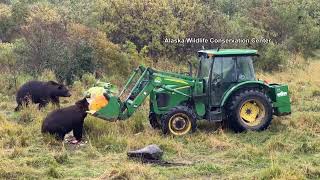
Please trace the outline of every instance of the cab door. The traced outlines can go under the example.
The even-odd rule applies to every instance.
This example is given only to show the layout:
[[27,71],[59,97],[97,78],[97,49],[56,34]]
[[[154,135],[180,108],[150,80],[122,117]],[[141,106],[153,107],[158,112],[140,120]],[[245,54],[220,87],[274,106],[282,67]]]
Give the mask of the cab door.
[[220,106],[220,103],[223,95],[231,86],[235,84],[237,80],[236,63],[236,57],[230,56],[226,57],[215,57],[214,60],[211,73],[210,79],[210,103],[211,107],[216,107]]
[[[199,56],[200,62],[198,73],[198,78],[203,79],[204,85],[204,92],[206,95],[206,97],[210,97],[210,79],[213,59],[211,55],[210,57],[206,54],[201,54],[203,55]],[[210,99],[208,98],[206,98],[205,104],[210,106]]]

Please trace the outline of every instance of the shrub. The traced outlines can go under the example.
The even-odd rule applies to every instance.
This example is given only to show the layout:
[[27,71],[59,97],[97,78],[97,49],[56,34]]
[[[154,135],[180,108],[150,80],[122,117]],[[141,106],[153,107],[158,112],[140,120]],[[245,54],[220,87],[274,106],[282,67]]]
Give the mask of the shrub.
[[[85,73],[104,74],[116,74],[124,76],[128,74],[129,64],[119,46],[108,41],[105,34],[96,29],[88,27],[84,25],[70,23],[61,17],[57,10],[45,3],[32,6],[32,7],[24,25],[21,29],[22,37],[19,42],[21,45],[15,54],[22,65],[24,71],[36,76],[44,71],[44,69],[48,69],[54,73],[57,80],[64,81],[68,84],[72,84],[76,80],[81,78]],[[40,78],[46,79],[45,76]]]
[[288,56],[287,51],[283,45],[276,44],[272,43],[268,43],[263,49],[259,51],[261,56],[260,57],[255,63],[256,63],[257,67],[265,71],[271,71],[278,70],[278,71],[284,68],[287,62]]
[[57,79],[54,72],[53,71],[49,69],[45,69],[41,74],[39,78],[39,80],[44,81],[51,81],[49,80],[57,81]]
[[2,3],[0,3],[0,43],[3,39],[5,41],[9,40],[11,34],[10,30],[11,31],[15,24],[14,23],[12,16],[12,8],[9,6]]
[[92,86],[95,84],[97,80],[96,80],[94,75],[90,73],[86,73],[82,76],[81,80],[83,84],[87,87],[91,87]]

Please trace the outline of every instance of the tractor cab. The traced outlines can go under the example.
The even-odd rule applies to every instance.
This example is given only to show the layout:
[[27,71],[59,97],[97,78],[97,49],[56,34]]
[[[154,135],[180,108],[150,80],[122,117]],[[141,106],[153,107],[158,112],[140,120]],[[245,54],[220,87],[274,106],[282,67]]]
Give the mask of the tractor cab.
[[253,57],[258,55],[256,50],[246,49],[225,49],[221,50],[217,49],[215,50],[204,50],[198,51],[199,61],[198,78],[203,79],[205,86],[205,92],[209,98],[208,104],[212,107],[218,107],[220,104],[224,93],[235,85],[241,82],[246,81],[252,81],[256,80],[255,74],[253,66]]

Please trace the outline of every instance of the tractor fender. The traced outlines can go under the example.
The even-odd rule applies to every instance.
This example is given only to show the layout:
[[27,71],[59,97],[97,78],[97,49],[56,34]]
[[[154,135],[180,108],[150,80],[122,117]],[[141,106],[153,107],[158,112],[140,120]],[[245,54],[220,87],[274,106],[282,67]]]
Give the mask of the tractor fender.
[[221,103],[220,104],[221,107],[225,105],[228,101],[231,96],[232,98],[232,95],[241,89],[251,87],[249,88],[257,87],[263,89],[269,90],[270,86],[264,82],[262,81],[245,81],[236,85],[229,89],[223,94]]

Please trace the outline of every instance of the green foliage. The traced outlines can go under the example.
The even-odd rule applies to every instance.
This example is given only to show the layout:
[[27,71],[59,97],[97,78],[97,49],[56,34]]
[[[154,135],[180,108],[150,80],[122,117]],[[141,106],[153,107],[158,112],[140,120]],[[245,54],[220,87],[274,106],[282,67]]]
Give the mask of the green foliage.
[[0,62],[1,66],[5,67],[8,69],[6,70],[12,71],[16,68],[13,67],[17,64],[16,60],[16,56],[14,52],[14,44],[10,43],[1,43],[0,46]]
[[23,66],[23,70],[35,76],[40,73],[45,69],[52,70],[59,81],[66,81],[67,84],[71,84],[75,80],[82,77],[83,74],[90,73],[110,74],[116,71],[114,67],[123,67],[123,71],[119,75],[127,75],[128,69],[128,63],[124,61],[125,59],[118,46],[106,40],[106,36],[100,31],[78,24],[74,24],[63,19],[59,13],[58,9],[53,7],[49,4],[45,3],[41,3],[31,7],[25,19],[25,22],[21,29],[22,38],[18,42],[19,47],[13,55],[17,56],[19,64]]
[[268,71],[284,69],[284,67],[286,64],[288,60],[288,55],[287,51],[284,46],[271,43],[269,44],[268,44],[262,49],[260,53],[260,57],[255,61],[256,65],[261,69]]
[[14,25],[14,24],[12,16],[12,10],[10,6],[5,4],[0,4],[0,42],[2,41],[6,41],[10,39],[10,32],[12,29]]
[[[93,73],[96,77],[113,76],[120,78],[126,77],[133,68],[140,64],[149,65],[163,59],[169,59],[174,62],[178,60],[183,63],[190,59],[194,58],[195,52],[203,47],[208,48],[254,48],[259,50],[262,58],[257,64],[261,69],[270,71],[282,69],[287,67],[292,56],[301,55],[306,59],[312,56],[314,50],[320,48],[320,18],[320,4],[315,0],[295,0],[288,4],[279,0],[275,1],[261,0],[263,1],[247,0],[236,1],[228,0],[207,1],[193,0],[170,0],[160,1],[152,0],[147,2],[139,0],[123,1],[125,0],[89,1],[85,0],[79,1],[68,0],[64,1],[26,0],[18,0],[0,3],[0,39],[5,42],[10,41],[10,54],[15,57],[11,59],[22,67],[19,72],[23,71],[36,76],[46,69],[53,71],[58,81],[64,81],[70,84],[79,79],[86,73]],[[164,39],[184,39],[190,37],[200,37],[220,39],[232,38],[237,39],[266,38],[271,40],[270,44],[256,43],[206,43],[167,43]]]
[[83,75],[81,79],[82,83],[86,86],[84,87],[91,87],[95,85],[93,84],[95,84],[97,80],[95,79],[94,75],[90,73],[87,73]]
[[48,69],[44,69],[39,78],[39,80],[44,81],[48,81],[52,80],[55,81],[57,80],[56,76],[54,72]]
[[63,68],[68,68],[68,50],[67,46],[65,42],[67,37],[67,33],[66,28],[62,21],[61,16],[52,8],[45,4],[40,4],[40,5],[32,7],[29,14],[26,19],[26,23],[22,29],[22,34],[25,39],[24,42],[26,47],[23,53],[24,57],[22,60],[26,71],[31,71],[35,75],[39,73],[44,69],[52,69],[56,73],[58,78],[60,78],[58,69]]
[[93,51],[92,47],[89,46],[84,43],[81,42],[76,46],[74,54],[72,59],[71,57],[69,64],[70,63],[69,67],[62,70],[64,68],[62,67],[59,68],[58,75],[59,79],[65,79],[67,83],[67,84],[71,84],[77,77],[81,78],[83,74],[88,73],[93,73],[94,71],[95,66],[93,63]]
[[142,51],[138,52],[137,47],[134,43],[130,41],[126,41],[124,45],[123,44],[123,49],[126,54],[126,57],[128,61],[132,62],[132,64],[130,64],[130,68],[132,69],[140,65],[144,65],[147,66],[151,63],[150,62],[149,58],[147,58],[147,55],[149,51],[149,47],[148,46],[144,46],[141,50]]
[[19,46],[14,43],[0,43],[0,63],[1,69],[3,74],[7,74],[0,80],[3,81],[2,86],[6,87],[2,89],[8,91],[16,90],[19,86],[18,77],[20,74],[21,69],[21,65],[18,61],[18,57],[16,53],[15,52]]
[[[197,37],[203,36],[210,37],[218,37],[223,35],[226,31],[218,27],[223,23],[225,23],[225,19],[221,13],[214,11],[207,6],[196,0],[180,1],[182,0],[168,1],[156,1],[154,0],[146,2],[137,0],[125,1],[118,0],[120,1],[110,1],[103,3],[97,2],[101,8],[102,13],[101,17],[103,26],[109,37],[113,42],[124,44],[129,41],[135,44],[139,53],[142,49],[145,54],[145,48],[148,48],[148,55],[152,57],[165,56],[176,58],[184,59],[185,53],[181,58],[179,52],[185,52],[185,48],[190,50],[199,49],[201,45],[190,44],[185,47],[181,44],[178,43],[174,44],[166,43],[164,42],[165,38],[174,38]],[[186,54],[193,54],[191,51]]]

